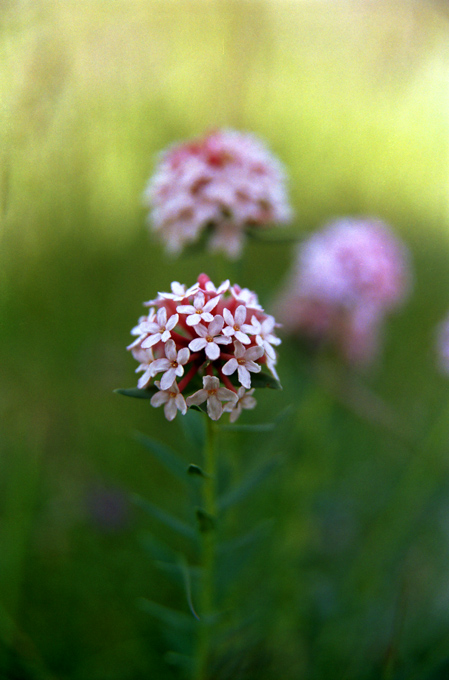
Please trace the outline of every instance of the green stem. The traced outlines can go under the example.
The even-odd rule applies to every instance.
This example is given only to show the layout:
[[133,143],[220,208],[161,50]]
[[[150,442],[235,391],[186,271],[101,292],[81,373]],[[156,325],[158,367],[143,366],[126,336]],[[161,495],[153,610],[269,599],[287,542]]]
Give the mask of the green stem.
[[204,456],[204,471],[207,475],[203,481],[203,510],[205,514],[205,520],[203,527],[200,522],[202,545],[202,588],[200,596],[200,606],[199,610],[200,620],[193,680],[207,680],[210,642],[210,633],[211,619],[214,609],[214,581],[216,554],[216,531],[215,527],[216,507],[216,434],[215,423],[208,417],[207,422],[207,433]]

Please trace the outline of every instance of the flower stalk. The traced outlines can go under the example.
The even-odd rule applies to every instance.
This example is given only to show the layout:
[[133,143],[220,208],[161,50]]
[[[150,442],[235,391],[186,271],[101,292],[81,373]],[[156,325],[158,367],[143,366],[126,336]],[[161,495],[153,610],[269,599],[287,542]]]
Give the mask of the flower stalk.
[[210,651],[211,620],[213,615],[215,603],[215,590],[214,586],[215,578],[216,550],[216,486],[217,466],[216,443],[216,423],[207,417],[207,430],[203,462],[205,475],[203,481],[203,507],[199,523],[201,538],[201,555],[202,575],[199,612],[200,618],[197,644],[194,667],[193,680],[207,680],[208,670]]

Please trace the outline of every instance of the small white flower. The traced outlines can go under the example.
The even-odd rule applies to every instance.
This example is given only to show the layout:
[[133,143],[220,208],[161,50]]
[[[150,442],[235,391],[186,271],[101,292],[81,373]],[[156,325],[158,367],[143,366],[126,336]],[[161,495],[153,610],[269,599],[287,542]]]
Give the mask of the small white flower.
[[154,308],[150,308],[148,316],[141,316],[138,321],[138,325],[135,326],[131,331],[131,335],[138,336],[136,340],[131,343],[126,349],[131,350],[136,347],[139,347],[142,341],[147,337],[147,333],[142,329],[145,327],[144,325],[150,322],[153,322],[156,315]]
[[253,309],[262,312],[264,311],[260,304],[259,305],[257,294],[247,288],[241,289],[239,286],[235,285],[229,289],[232,295],[237,302],[240,302],[245,305],[249,309]]
[[158,294],[161,298],[175,301],[179,302],[192,295],[198,292],[200,284],[196,283],[188,289],[186,289],[186,286],[176,281],[171,283],[171,293],[159,292]]
[[243,305],[239,305],[235,311],[234,317],[226,307],[223,311],[223,315],[227,325],[223,330],[223,334],[228,337],[235,336],[236,339],[245,344],[250,344],[251,341],[247,333],[254,334],[254,329],[252,325],[245,323],[247,311],[246,307]]
[[250,347],[249,349],[245,350],[244,346],[237,340],[234,341],[235,353],[235,357],[232,358],[223,366],[222,371],[224,375],[230,375],[237,370],[239,382],[248,389],[251,387],[251,379],[250,372],[257,373],[261,371],[261,366],[254,361],[264,355],[264,347],[256,346]]
[[179,305],[175,310],[180,314],[187,314],[186,323],[190,326],[197,325],[202,320],[208,323],[212,321],[214,317],[210,312],[214,309],[220,300],[220,296],[213,297],[205,304],[205,295],[200,291],[195,297],[192,305]]
[[160,381],[160,390],[167,390],[175,380],[177,375],[179,377],[184,374],[184,366],[188,361],[191,353],[187,347],[182,348],[177,353],[175,342],[171,339],[165,343],[165,350],[166,358],[156,359],[152,365],[153,376],[160,372],[165,372]]
[[236,401],[237,397],[236,393],[226,388],[220,386],[220,382],[218,378],[213,376],[205,376],[203,379],[203,388],[188,397],[186,401],[188,406],[201,404],[207,400],[207,410],[209,417],[213,420],[218,420],[223,412],[223,408],[222,401]]
[[222,316],[216,315],[211,323],[206,327],[202,324],[198,324],[194,326],[197,333],[200,337],[196,338],[189,343],[189,347],[192,352],[196,352],[205,349],[205,352],[208,358],[212,361],[216,360],[220,355],[220,349],[219,344],[227,344],[231,343],[231,339],[220,334],[224,324],[224,320]]
[[281,339],[272,334],[272,332],[276,325],[274,317],[268,316],[261,323],[253,314],[251,320],[253,331],[256,335],[255,341],[259,346],[263,347],[266,355],[272,360],[276,360],[276,353],[272,346],[273,345],[278,345],[281,343]]
[[230,402],[225,405],[223,410],[230,413],[230,422],[232,423],[236,421],[240,415],[243,409],[254,409],[257,404],[256,399],[252,396],[254,392],[254,388],[247,392],[243,386],[239,388],[237,394],[237,401],[233,402]]
[[143,375],[139,378],[137,386],[139,389],[143,389],[147,386],[154,374],[152,366],[155,360],[152,348],[144,349],[140,348],[140,347],[132,350],[133,355],[136,360],[140,361],[140,364],[135,371],[137,373],[143,371]]
[[211,280],[208,280],[205,285],[205,288],[207,292],[212,293],[212,292],[216,294],[217,295],[221,295],[225,293],[229,288],[230,287],[230,283],[229,279],[220,284],[220,285],[217,289]]
[[179,318],[179,314],[173,314],[167,321],[167,313],[165,307],[161,307],[158,311],[155,320],[142,323],[141,326],[141,330],[149,336],[142,342],[142,347],[145,349],[153,346],[159,342],[167,342],[171,336],[171,332],[178,322]]
[[156,381],[155,385],[161,390],[153,395],[150,401],[151,405],[156,408],[164,404],[164,413],[167,420],[172,421],[175,417],[178,410],[181,411],[182,415],[185,415],[187,408],[186,402],[183,396],[179,391],[177,384],[175,382],[165,390],[161,389],[160,381]]

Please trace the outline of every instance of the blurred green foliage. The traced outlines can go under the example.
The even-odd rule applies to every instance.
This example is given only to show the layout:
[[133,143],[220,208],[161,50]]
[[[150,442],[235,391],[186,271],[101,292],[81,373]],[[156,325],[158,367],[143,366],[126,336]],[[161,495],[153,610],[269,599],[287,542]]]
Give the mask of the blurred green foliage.
[[[383,359],[364,376],[350,376],[335,362],[314,364],[291,340],[281,346],[279,369],[284,392],[263,391],[257,411],[245,415],[243,422],[266,422],[291,403],[294,411],[276,434],[222,433],[222,454],[243,470],[257,462],[261,450],[287,454],[284,466],[262,493],[235,512],[233,523],[248,529],[260,518],[272,518],[275,529],[233,596],[237,610],[255,612],[252,628],[220,652],[223,662],[215,677],[298,680],[395,678],[444,679],[449,674],[449,548],[448,383],[436,371],[433,351],[434,327],[449,306],[448,118],[449,28],[444,3],[382,2],[263,2],[259,0],[62,2],[21,0],[0,4],[0,413],[0,677],[10,679],[131,680],[179,677],[164,661],[166,645],[156,621],[135,606],[140,596],[178,607],[179,595],[143,551],[138,537],[155,526],[127,501],[131,492],[183,513],[180,489],[131,434],[138,429],[176,447],[183,436],[180,417],[171,425],[148,402],[119,398],[111,390],[133,385],[135,363],[124,350],[142,304],[175,279],[190,284],[205,270],[217,283],[228,277],[256,291],[268,310],[293,259],[290,246],[249,243],[243,262],[232,266],[220,256],[193,256],[169,261],[147,231],[140,197],[158,151],[173,142],[221,125],[253,131],[263,137],[287,166],[298,235],[306,234],[331,217],[349,214],[375,214],[393,225],[414,253],[415,285],[410,304],[388,324]],[[186,463],[199,463],[198,452],[185,444]]]

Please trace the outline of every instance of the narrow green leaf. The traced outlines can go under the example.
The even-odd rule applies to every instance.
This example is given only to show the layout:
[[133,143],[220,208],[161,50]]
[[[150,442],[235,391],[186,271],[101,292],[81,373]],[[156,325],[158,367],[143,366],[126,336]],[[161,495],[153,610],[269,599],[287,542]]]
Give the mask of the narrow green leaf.
[[268,477],[269,477],[280,464],[282,458],[278,456],[269,459],[249,473],[240,484],[234,487],[224,494],[219,498],[218,505],[220,510],[224,510],[242,500],[253,491]]
[[186,671],[190,674],[192,671],[194,666],[192,657],[185,654],[181,654],[173,651],[170,651],[165,654],[164,658],[167,664],[181,668]]
[[204,533],[214,530],[215,526],[215,518],[210,515],[200,508],[196,508],[196,517],[198,522],[199,532]]
[[178,421],[181,426],[185,436],[196,450],[202,451],[204,449],[205,435],[205,426],[204,411],[198,408],[198,410],[192,406],[187,411],[187,412],[183,418],[179,418]]
[[159,390],[153,385],[145,389],[133,388],[119,388],[114,390],[114,393],[122,395],[139,399],[149,399]]
[[257,550],[260,550],[263,541],[267,536],[272,522],[266,521],[250,531],[246,534],[235,539],[221,544],[219,548],[218,573],[218,584],[226,589],[239,575],[254,555]]
[[179,565],[181,572],[183,576],[184,584],[186,595],[187,602],[190,610],[195,619],[199,621],[200,619],[193,605],[192,595],[191,580],[191,576],[192,570],[189,566],[185,557],[182,554],[179,559]]
[[262,371],[259,373],[251,374],[251,387],[258,388],[268,388],[278,390],[282,390],[281,383],[277,380],[271,375]]
[[177,558],[177,553],[163,542],[156,538],[150,533],[147,532],[140,537],[140,543],[149,556],[155,561],[170,563],[175,563]]
[[219,426],[222,431],[241,432],[264,432],[271,431],[275,429],[276,425],[275,423],[264,423],[260,424],[232,424]]
[[187,474],[194,476],[198,476],[203,478],[208,477],[203,471],[200,467],[194,464],[190,464],[187,469]]
[[166,607],[148,599],[140,598],[138,602],[140,609],[150,614],[169,627],[181,630],[187,631],[191,629],[193,624],[192,618],[181,612]]
[[171,448],[152,438],[140,432],[135,432],[134,436],[146,449],[152,453],[159,462],[163,464],[165,468],[176,476],[185,481],[186,477],[186,465]]
[[132,496],[132,500],[148,514],[159,521],[166,526],[187,538],[191,539],[195,538],[195,532],[192,527],[191,527],[175,517],[139,496],[135,494]]
[[228,541],[224,541],[218,545],[218,552],[224,554],[230,555],[234,551],[255,543],[260,540],[266,537],[273,524],[272,520],[268,519],[260,523],[255,527],[246,533]]

